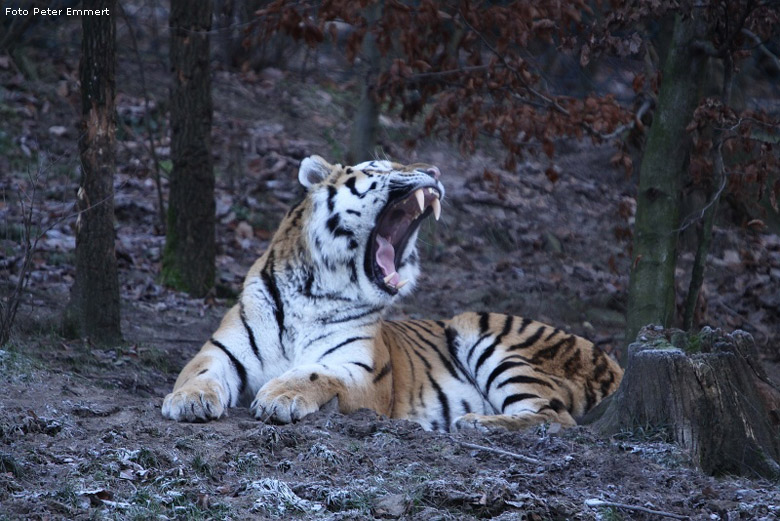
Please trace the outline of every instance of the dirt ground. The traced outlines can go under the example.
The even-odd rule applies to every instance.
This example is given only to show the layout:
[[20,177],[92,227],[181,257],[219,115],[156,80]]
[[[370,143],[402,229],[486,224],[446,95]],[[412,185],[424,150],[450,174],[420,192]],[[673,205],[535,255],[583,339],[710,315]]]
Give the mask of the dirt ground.
[[[60,337],[57,326],[73,279],[74,219],[62,219],[70,210],[78,182],[77,123],[80,110],[77,86],[78,36],[59,26],[59,48],[28,48],[22,62],[0,59],[0,111],[6,119],[0,133],[0,290],[17,279],[22,216],[18,202],[37,189],[32,222],[48,232],[42,237],[13,338],[0,352],[0,519],[421,519],[582,520],[655,519],[737,520],[780,519],[780,486],[762,479],[701,475],[684,453],[651,431],[601,439],[582,426],[562,433],[541,427],[524,433],[429,433],[408,422],[384,419],[366,410],[347,416],[326,410],[288,426],[265,425],[251,418],[246,408],[232,409],[227,417],[209,424],[180,424],[162,419],[159,408],[181,368],[216,327],[236,295],[246,270],[262,251],[286,208],[301,195],[295,178],[299,159],[315,153],[335,161],[343,152],[357,87],[333,77],[272,69],[241,74],[216,67],[214,79],[218,233],[218,289],[206,299],[192,299],[157,284],[163,239],[157,223],[154,167],[145,143],[143,92],[133,52],[126,48],[120,53],[118,170],[115,182],[124,343],[108,347]],[[543,174],[549,162],[531,158],[514,173],[501,170],[501,152],[489,141],[474,156],[464,157],[448,142],[426,138],[412,151],[398,145],[418,130],[387,116],[381,129],[384,153],[403,162],[421,160],[439,165],[447,192],[440,223],[426,223],[420,239],[424,276],[415,295],[391,310],[390,317],[444,317],[463,310],[496,311],[537,318],[589,338],[610,351],[622,342],[631,242],[624,236],[634,214],[635,179],[610,166],[611,147],[571,142],[557,143],[555,163],[561,178],[554,184]],[[715,231],[700,313],[701,323],[729,330],[741,328],[754,335],[769,373],[780,383],[780,236],[768,230],[743,228],[741,214],[727,204]],[[147,33],[144,60],[155,125],[163,136],[167,67]],[[683,262],[678,273],[682,295],[693,256],[689,237],[683,236]],[[169,140],[159,136],[156,146],[164,176],[169,164]],[[320,66],[333,65],[321,55]]]

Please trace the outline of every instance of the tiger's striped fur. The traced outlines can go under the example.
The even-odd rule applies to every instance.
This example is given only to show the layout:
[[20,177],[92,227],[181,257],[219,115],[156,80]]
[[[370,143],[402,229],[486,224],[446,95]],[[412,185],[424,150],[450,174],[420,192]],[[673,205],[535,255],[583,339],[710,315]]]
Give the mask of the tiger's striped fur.
[[384,321],[381,314],[396,299],[411,292],[419,272],[416,240],[418,223],[432,212],[438,219],[439,201],[444,195],[437,168],[424,164],[401,165],[387,161],[372,161],[351,167],[333,166],[317,156],[303,160],[298,178],[308,191],[304,200],[289,211],[262,257],[249,270],[239,302],[227,313],[218,329],[182,371],[161,409],[164,416],[179,421],[202,421],[220,418],[228,408],[251,400],[251,410],[258,419],[285,423],[301,419],[337,396],[342,413],[367,407],[390,417],[407,418],[433,430],[498,427],[519,429],[545,422],[556,422],[567,427],[620,385],[622,370],[611,358],[584,339],[529,319],[494,313],[463,313],[449,320]]

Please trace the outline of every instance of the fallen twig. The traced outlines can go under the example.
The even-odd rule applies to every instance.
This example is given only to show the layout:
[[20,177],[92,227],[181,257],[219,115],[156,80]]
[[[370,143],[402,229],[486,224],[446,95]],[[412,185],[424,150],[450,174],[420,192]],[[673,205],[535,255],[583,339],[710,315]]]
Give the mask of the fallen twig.
[[507,451],[502,449],[478,445],[458,440],[452,440],[457,443],[468,448],[496,453],[502,455],[509,456],[531,464],[539,465],[544,463],[543,461],[520,454]]
[[675,514],[663,511],[655,510],[639,506],[595,499],[589,499],[584,502],[588,507],[610,507],[641,512],[683,520],[689,519],[689,516]]

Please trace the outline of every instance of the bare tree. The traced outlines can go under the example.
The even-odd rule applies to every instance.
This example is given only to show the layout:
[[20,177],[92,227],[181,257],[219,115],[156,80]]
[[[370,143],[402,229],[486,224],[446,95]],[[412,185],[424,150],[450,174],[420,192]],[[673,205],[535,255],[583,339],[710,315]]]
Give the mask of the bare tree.
[[209,31],[212,23],[212,1],[190,2],[183,0],[173,0],[171,4],[170,23],[171,41],[170,54],[172,74],[171,103],[172,160],[173,164],[170,180],[166,243],[162,263],[162,278],[166,284],[196,296],[204,296],[213,285],[215,272],[215,213],[213,160],[211,154],[211,135],[212,111]]
[[[115,110],[116,28],[114,16],[84,16],[82,22],[82,55],[79,69],[82,99],[82,118],[79,144],[82,173],[76,204],[79,213],[76,225],[76,274],[65,316],[66,331],[103,343],[115,342],[121,339],[119,286],[115,250],[113,183],[115,168],[115,133],[116,127]],[[83,8],[114,12],[115,0],[84,0]]]

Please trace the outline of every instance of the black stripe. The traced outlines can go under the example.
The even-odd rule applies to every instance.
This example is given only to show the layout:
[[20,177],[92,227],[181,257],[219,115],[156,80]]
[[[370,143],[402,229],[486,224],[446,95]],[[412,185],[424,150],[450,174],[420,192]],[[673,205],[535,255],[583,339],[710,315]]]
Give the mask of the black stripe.
[[336,187],[332,185],[328,185],[327,188],[328,189],[327,206],[330,213],[334,210],[335,203],[334,199],[337,193]]
[[377,374],[373,377],[373,383],[375,384],[384,379],[387,375],[391,373],[392,367],[391,362],[388,361]]
[[581,353],[579,350],[575,350],[574,354],[568,359],[566,361],[563,366],[564,374],[567,376],[572,376],[580,371],[582,367],[581,358]]
[[322,334],[310,341],[304,349],[308,349],[310,346],[323,339],[338,333],[337,331],[330,331],[332,332],[327,332]]
[[330,216],[331,217],[327,220],[326,224],[331,233],[335,233],[336,230],[339,226],[340,222],[340,218],[339,214],[335,213]]
[[[247,381],[247,375],[245,367],[241,363],[227,348],[226,346],[212,337],[209,341],[214,345],[220,349],[227,355],[232,366],[240,380],[240,384],[238,394],[240,396],[246,387]],[[229,397],[229,404],[233,406],[232,399],[232,394]],[[230,395],[230,390],[228,385],[228,391]]]
[[476,377],[481,367],[488,358],[493,354],[498,343],[498,337],[490,346],[485,349],[478,359],[474,369],[474,376]]
[[264,365],[264,361],[259,351],[255,338],[253,330],[250,327],[246,318],[243,301],[240,301],[240,311],[239,313],[241,321],[247,333],[248,338],[253,352],[258,359],[262,368]]
[[354,233],[353,232],[342,227],[337,227],[333,233],[334,236],[337,237],[343,236],[344,237],[350,237],[350,238],[354,237]]
[[489,313],[481,312],[483,313],[479,313],[480,317],[479,323],[480,333],[480,334],[484,334],[487,330],[489,326]]
[[289,359],[286,350],[283,340],[283,335],[285,330],[284,319],[284,309],[279,290],[277,286],[275,276],[273,272],[274,268],[274,254],[273,249],[269,254],[266,264],[261,273],[262,278],[267,290],[271,295],[274,305],[274,313],[277,324],[279,342],[282,353],[285,359]]
[[465,414],[471,413],[472,411],[470,404],[465,400],[461,400],[461,406]]
[[436,332],[426,326],[426,321],[416,320],[409,321],[414,324],[418,328],[435,337],[440,337],[441,333],[437,331]]
[[308,271],[307,276],[304,288],[304,294],[308,297],[313,298],[312,289],[315,278],[313,271]]
[[348,339],[343,341],[335,346],[329,349],[318,358],[318,363],[324,358],[344,346],[357,341],[364,340],[371,340],[373,337],[365,336],[361,336],[357,337],[352,337]]
[[602,398],[608,395],[610,387],[611,387],[615,380],[615,376],[614,372],[610,371],[609,373],[609,377],[601,381],[601,386],[600,386]]
[[358,366],[364,369],[369,373],[373,373],[374,372],[374,368],[364,363],[360,362],[356,362],[352,361],[354,362],[348,362],[350,363]]
[[445,423],[445,430],[449,431],[450,426],[451,422],[450,415],[450,409],[447,397],[440,387],[435,381],[432,377],[430,373],[427,373],[428,379],[431,385],[435,391],[438,399],[441,405]]
[[401,327],[406,327],[413,332],[418,339],[429,346],[437,355],[444,366],[451,375],[451,376],[459,381],[462,381],[462,379],[452,364],[443,354],[434,343],[423,337],[412,325],[417,323],[412,323],[408,324],[400,323]]
[[393,322],[389,324],[394,327],[398,336],[405,340],[405,344],[398,343],[404,348],[403,350],[408,359],[411,370],[412,381],[416,380],[415,376],[415,367],[409,351],[410,350],[420,359],[425,366],[429,371],[432,367],[429,361],[416,349],[417,343],[411,338],[408,335],[404,330],[400,328],[398,322]]
[[[349,259],[348,264],[347,262],[350,273],[350,281],[355,284],[358,280],[358,276],[357,271],[356,264],[354,259]],[[357,244],[355,244],[355,247],[357,247]]]
[[520,326],[517,331],[517,334],[522,334],[529,325],[533,322],[531,319],[527,318],[523,318]]
[[294,211],[293,215],[289,222],[289,227],[298,227],[300,220],[305,209],[305,206],[297,206]]
[[495,413],[499,413],[498,412],[489,400],[485,393],[482,392],[474,376],[464,368],[457,354],[457,348],[456,343],[458,334],[453,327],[445,327],[445,334],[448,350],[450,352],[453,362],[460,371],[465,375],[466,379],[470,382],[474,389],[478,391],[482,396],[483,400],[491,406]]
[[558,413],[565,409],[565,405],[557,398],[553,398],[553,399],[549,401],[549,404],[542,406],[536,413],[540,413],[545,410],[550,409]]
[[321,322],[324,324],[333,324],[347,322],[353,320],[359,319],[367,316],[376,313],[382,309],[381,305],[380,307],[375,307],[369,308],[366,312],[356,315],[333,320],[322,320]]
[[532,384],[541,385],[545,386],[549,388],[553,388],[553,385],[541,379],[534,377],[522,375],[515,375],[505,380],[497,385],[496,390],[506,385],[513,384]]
[[515,367],[521,366],[528,365],[527,363],[519,361],[504,361],[494,368],[494,369],[489,376],[485,385],[485,392],[489,392],[492,382],[505,371]]
[[588,385],[586,385],[585,388],[586,402],[585,407],[585,411],[589,411],[595,404],[597,400],[594,392],[592,388]]
[[496,336],[494,341],[482,354],[477,361],[474,371],[474,377],[478,375],[479,370],[484,363],[492,354],[503,339],[511,330],[514,317],[510,315],[506,315],[504,325],[500,334]]
[[458,334],[454,328],[450,327],[446,327],[444,331],[445,333],[445,337],[448,350],[453,360],[458,360],[456,342]]
[[[415,366],[413,362],[412,358],[408,351],[408,349],[404,348],[403,351],[407,358],[409,365],[410,369],[411,379],[412,382],[416,380],[415,371]],[[413,394],[410,386],[410,398]],[[413,400],[410,399],[410,403],[413,403]]]
[[531,359],[532,363],[537,363],[543,360],[550,360],[556,357],[562,347],[567,350],[576,343],[576,337],[569,335],[571,336],[565,337],[554,344],[535,353]]
[[351,177],[343,184],[349,189],[352,194],[362,199],[366,195],[368,191],[363,193],[361,193],[357,190],[355,186],[357,178],[355,177]]
[[347,209],[346,212],[347,213],[355,215],[359,217],[363,214],[359,211],[351,209]]
[[401,335],[407,340],[408,344],[408,348],[422,361],[428,371],[432,368],[431,363],[427,359],[417,348],[418,344],[411,338],[405,333],[402,332]]
[[469,350],[466,359],[466,364],[470,364],[470,360],[474,353],[477,346],[483,341],[491,335],[490,333],[486,333],[482,335],[478,338],[478,339],[472,346]]
[[507,407],[516,402],[528,399],[537,399],[541,397],[535,394],[525,393],[519,393],[517,394],[513,394],[506,397],[502,405],[501,410],[503,413]]
[[530,336],[525,340],[519,343],[510,346],[507,350],[512,351],[526,348],[531,346],[538,342],[544,332],[546,328],[545,326],[540,326],[535,333]]

